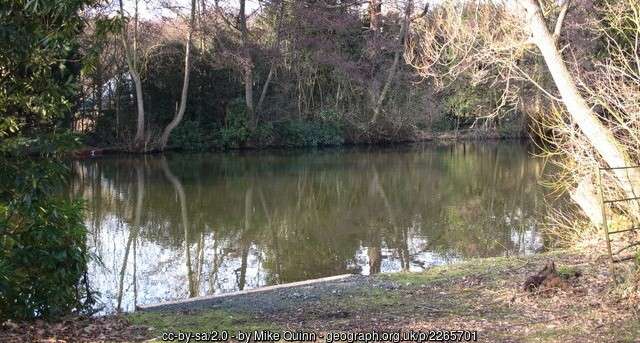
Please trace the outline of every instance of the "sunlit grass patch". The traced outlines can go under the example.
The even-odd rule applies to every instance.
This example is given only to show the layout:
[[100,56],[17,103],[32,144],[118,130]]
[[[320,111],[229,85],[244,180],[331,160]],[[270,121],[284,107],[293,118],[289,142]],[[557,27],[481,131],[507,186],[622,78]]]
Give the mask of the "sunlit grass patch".
[[421,272],[403,272],[381,276],[400,283],[408,285],[421,285],[427,283],[443,281],[471,276],[485,276],[491,278],[495,277],[497,272],[503,271],[503,270],[520,266],[526,263],[526,259],[510,257],[498,257],[494,258],[473,259],[455,264],[438,266],[433,267]]

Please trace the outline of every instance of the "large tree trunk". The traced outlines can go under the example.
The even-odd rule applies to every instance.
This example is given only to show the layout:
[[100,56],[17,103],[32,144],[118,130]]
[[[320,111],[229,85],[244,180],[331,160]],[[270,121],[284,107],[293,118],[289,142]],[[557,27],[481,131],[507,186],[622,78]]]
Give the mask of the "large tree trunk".
[[142,85],[140,77],[138,73],[130,68],[130,75],[134,82],[136,92],[137,114],[137,125],[135,138],[134,143],[134,148],[139,151],[146,150],[145,145],[146,145],[145,132],[145,113],[143,96]]
[[[580,94],[574,80],[570,74],[555,43],[555,39],[549,31],[546,25],[538,3],[534,0],[519,0],[526,12],[527,23],[531,32],[533,41],[540,50],[568,112],[594,148],[609,167],[620,167],[629,166],[631,161],[624,148],[619,145],[615,137],[602,123]],[[628,197],[635,197],[634,187],[640,180],[640,173],[634,169],[615,170],[614,173],[618,183]]]
[[159,144],[159,148],[161,151],[165,150],[171,133],[181,121],[186,110],[188,91],[190,71],[191,61],[191,49],[193,33],[195,21],[195,16],[196,0],[191,0],[191,8],[189,30],[185,50],[184,75],[179,109],[170,123],[165,128],[161,136]]
[[[135,5],[134,26],[133,47],[130,46],[127,35],[126,25],[121,36],[126,61],[130,76],[134,83],[136,93],[137,115],[137,121],[136,134],[134,140],[134,150],[140,151],[145,149],[145,113],[143,95],[141,80],[137,67],[137,38],[138,16],[138,3],[136,0]],[[124,12],[123,1],[119,0],[120,14],[124,18]]]

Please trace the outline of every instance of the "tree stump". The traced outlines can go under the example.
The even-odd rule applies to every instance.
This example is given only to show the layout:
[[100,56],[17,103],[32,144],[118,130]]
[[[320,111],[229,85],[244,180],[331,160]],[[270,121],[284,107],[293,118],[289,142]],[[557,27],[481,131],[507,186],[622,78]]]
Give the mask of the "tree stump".
[[524,283],[523,288],[526,291],[532,292],[541,289],[550,289],[555,288],[560,289],[564,289],[568,288],[567,282],[557,273],[554,261],[550,260],[537,274],[529,276]]

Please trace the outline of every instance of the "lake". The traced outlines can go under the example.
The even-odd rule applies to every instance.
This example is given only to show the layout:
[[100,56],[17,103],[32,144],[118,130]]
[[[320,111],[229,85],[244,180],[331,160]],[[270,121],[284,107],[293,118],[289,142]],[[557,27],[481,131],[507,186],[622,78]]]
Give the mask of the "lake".
[[101,293],[103,312],[130,311],[137,305],[215,294],[347,273],[367,274],[414,271],[476,257],[530,254],[543,247],[542,238],[538,231],[544,216],[544,188],[538,183],[543,172],[543,161],[532,156],[527,146],[518,141],[441,144],[426,144],[386,147],[360,147],[312,150],[279,150],[221,153],[108,156],[72,162],[73,177],[70,184],[73,194],[87,198],[88,243],[97,260],[90,264],[89,273],[92,287]]

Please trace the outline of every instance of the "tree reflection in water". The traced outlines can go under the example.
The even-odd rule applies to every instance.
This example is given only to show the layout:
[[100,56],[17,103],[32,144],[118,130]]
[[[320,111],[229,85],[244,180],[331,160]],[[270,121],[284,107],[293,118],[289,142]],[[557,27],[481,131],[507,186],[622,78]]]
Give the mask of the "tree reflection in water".
[[542,188],[536,183],[542,172],[543,161],[532,158],[525,147],[515,143],[483,143],[431,146],[286,152],[282,151],[229,154],[170,154],[162,156],[121,156],[73,162],[72,193],[89,198],[87,224],[91,232],[89,243],[101,261],[90,266],[93,285],[102,293],[107,312],[133,309],[136,305],[237,290],[352,272],[369,273],[415,270],[467,258],[529,253],[541,244],[535,228],[543,216]]

